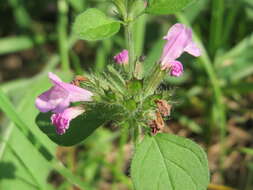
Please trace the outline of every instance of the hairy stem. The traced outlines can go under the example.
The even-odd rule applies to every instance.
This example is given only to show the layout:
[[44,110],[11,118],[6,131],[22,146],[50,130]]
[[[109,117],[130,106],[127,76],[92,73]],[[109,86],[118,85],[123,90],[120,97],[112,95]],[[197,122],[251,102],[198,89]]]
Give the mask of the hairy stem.
[[162,81],[166,73],[165,71],[161,70],[161,68],[160,64],[155,64],[153,70],[152,70],[150,75],[148,77],[145,83],[146,83],[145,86],[145,96],[144,98],[154,93],[154,92],[160,84]]
[[132,76],[134,69],[135,55],[134,48],[133,31],[133,24],[132,22],[128,22],[125,26],[125,32],[126,46],[128,50],[129,56],[129,75]]

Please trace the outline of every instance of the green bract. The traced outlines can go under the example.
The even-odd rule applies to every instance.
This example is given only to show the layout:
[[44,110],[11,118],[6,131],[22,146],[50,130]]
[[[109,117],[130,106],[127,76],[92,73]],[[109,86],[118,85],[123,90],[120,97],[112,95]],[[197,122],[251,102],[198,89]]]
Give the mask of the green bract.
[[149,0],[147,11],[148,13],[155,14],[172,14],[177,12],[184,8],[191,3],[195,1],[196,0]]
[[209,175],[207,159],[205,154],[201,147],[190,140],[173,135],[165,134],[159,134],[152,137],[146,136],[140,145],[138,146],[133,159],[131,167],[131,175],[136,190],[206,190],[209,183]]
[[55,126],[52,125],[50,117],[51,117],[52,113],[49,112],[45,113],[41,113],[37,116],[36,120],[36,124],[39,126],[40,130],[44,132],[49,138],[57,144],[59,145],[66,146],[71,146],[76,144],[79,143],[84,140],[90,135],[99,127],[109,121],[113,119],[116,119],[116,113],[120,113],[119,107],[115,106],[111,106],[100,104],[98,104],[93,107],[93,109],[87,111],[83,114],[72,120],[70,124],[69,128],[65,134],[61,135],[57,134],[55,131]]
[[76,17],[73,27],[74,32],[78,35],[80,39],[87,40],[101,40],[110,37],[118,32],[120,28],[120,22],[111,18],[107,17],[104,13],[97,9],[93,8],[91,8]]

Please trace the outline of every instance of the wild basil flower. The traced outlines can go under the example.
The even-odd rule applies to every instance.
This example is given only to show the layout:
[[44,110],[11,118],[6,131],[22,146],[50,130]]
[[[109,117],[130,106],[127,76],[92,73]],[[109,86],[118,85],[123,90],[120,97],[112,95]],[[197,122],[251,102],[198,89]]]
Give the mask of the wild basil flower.
[[89,91],[76,86],[68,83],[62,82],[62,81],[59,77],[54,74],[50,72],[48,75],[51,81],[54,85],[53,87],[52,87],[47,91],[43,93],[36,98],[35,104],[38,109],[42,112],[46,112],[51,111],[55,113],[60,113],[64,111],[69,106],[71,102],[89,101],[93,100],[91,98],[93,94]]
[[125,48],[123,51],[114,56],[114,61],[119,64],[128,64],[129,60],[128,52]]
[[197,46],[192,40],[192,33],[191,29],[186,27],[185,25],[177,23],[170,28],[167,34],[164,38],[167,42],[164,47],[162,55],[160,59],[160,62],[163,70],[166,69],[170,69],[170,74],[173,76],[179,76],[183,73],[183,68],[182,64],[178,61],[175,60],[180,57],[183,52],[186,52],[194,56],[200,56],[201,53],[199,48]]
[[56,113],[51,116],[51,120],[52,124],[56,127],[56,132],[60,135],[64,134],[69,127],[71,120],[75,118],[84,112],[84,109],[81,107],[70,107],[64,110],[64,111],[60,113]]

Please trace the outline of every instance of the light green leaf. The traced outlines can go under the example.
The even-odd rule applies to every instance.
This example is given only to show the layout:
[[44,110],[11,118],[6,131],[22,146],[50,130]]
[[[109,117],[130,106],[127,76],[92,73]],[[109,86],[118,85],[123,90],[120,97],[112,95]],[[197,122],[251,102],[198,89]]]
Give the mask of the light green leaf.
[[148,4],[147,12],[153,14],[173,14],[181,10],[191,3],[195,1],[196,0],[150,0]]
[[206,190],[209,183],[209,175],[207,159],[205,154],[201,148],[195,143],[185,138],[167,134],[159,134],[152,137],[146,136],[142,142],[137,148],[131,166],[131,173],[134,185],[137,190],[200,190]]
[[69,128],[66,133],[62,135],[58,135],[55,131],[55,126],[52,126],[50,116],[51,118],[52,113],[48,112],[49,113],[41,113],[37,116],[36,121],[37,124],[42,132],[43,132],[53,141],[57,144],[59,145],[66,146],[71,146],[79,143],[85,139],[95,131],[95,130],[106,122],[112,120],[119,111],[119,107],[110,106],[102,104],[98,104],[92,109],[87,111],[83,114],[72,120],[70,124]]
[[75,33],[78,35],[80,39],[87,40],[101,40],[110,37],[118,32],[120,28],[120,22],[111,18],[107,17],[104,13],[97,9],[93,8],[87,10],[81,14],[76,17],[73,27],[74,34]]

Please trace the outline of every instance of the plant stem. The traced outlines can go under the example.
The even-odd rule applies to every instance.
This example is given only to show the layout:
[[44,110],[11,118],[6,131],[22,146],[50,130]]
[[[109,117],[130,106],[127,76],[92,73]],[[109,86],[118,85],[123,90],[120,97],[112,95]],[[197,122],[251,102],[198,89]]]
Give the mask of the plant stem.
[[124,146],[127,142],[128,138],[128,130],[130,129],[126,128],[128,127],[122,126],[119,142],[119,153],[118,151],[117,161],[116,166],[117,164],[117,170],[121,172],[122,172],[123,165],[122,165],[124,162]]
[[135,56],[138,57],[142,55],[144,47],[145,33],[146,32],[145,30],[147,22],[148,15],[143,15],[137,18],[135,23],[134,24],[134,32],[135,52]]
[[70,67],[69,65],[68,46],[67,28],[68,26],[68,15],[67,17],[68,9],[68,5],[66,1],[67,0],[58,0],[58,23],[57,27],[58,35],[58,45],[61,61],[62,70],[65,71],[69,71]]
[[132,75],[134,71],[135,54],[134,49],[133,31],[133,24],[132,22],[128,22],[125,26],[125,32],[126,46],[128,50],[129,56],[129,76],[133,76]]

